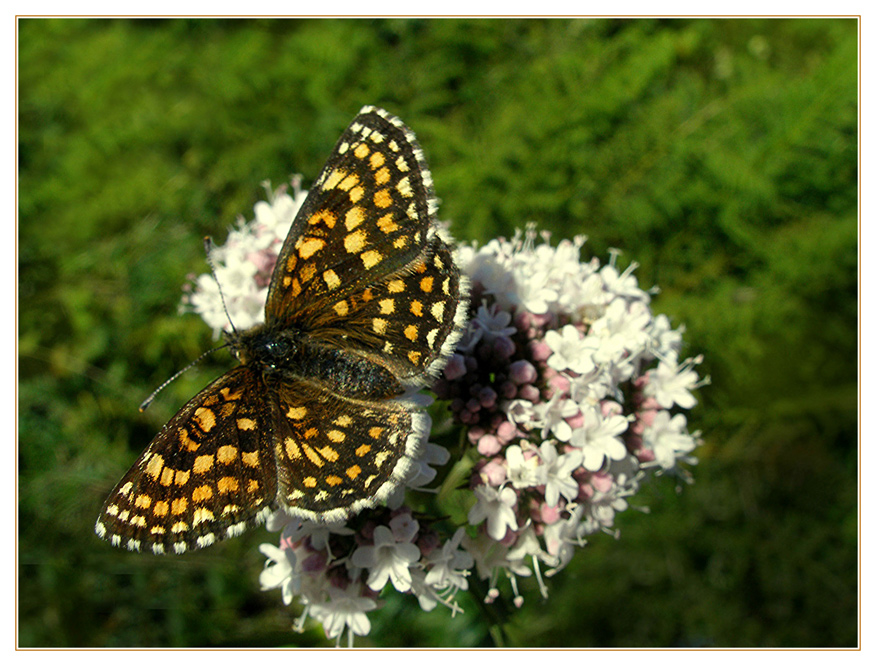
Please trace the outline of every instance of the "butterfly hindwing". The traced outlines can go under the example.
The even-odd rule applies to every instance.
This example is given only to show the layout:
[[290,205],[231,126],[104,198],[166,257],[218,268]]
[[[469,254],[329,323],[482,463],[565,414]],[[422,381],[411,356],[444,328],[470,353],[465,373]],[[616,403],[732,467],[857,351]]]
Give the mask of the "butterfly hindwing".
[[329,521],[342,519],[383,499],[402,482],[412,459],[417,456],[428,428],[424,425],[429,418],[405,400],[391,400],[369,403],[346,399],[321,390],[307,391],[305,386],[290,386],[280,392],[277,446],[279,489],[278,498],[290,513],[312,519]]
[[205,546],[243,531],[247,525],[263,521],[276,493],[276,467],[273,449],[273,421],[267,394],[257,373],[251,367],[241,366],[222,376],[190,400],[164,427],[110,495],[102,510],[96,526],[98,535],[128,549],[178,553]]
[[[407,387],[419,387],[440,370],[458,337],[466,302],[461,296],[462,280],[447,244],[436,234],[430,239],[427,253],[405,269],[333,303],[328,311],[316,319],[314,338],[336,338],[343,334],[343,342],[335,339],[335,344],[343,344],[389,369]],[[346,322],[342,328],[333,327],[333,321],[342,316]]]

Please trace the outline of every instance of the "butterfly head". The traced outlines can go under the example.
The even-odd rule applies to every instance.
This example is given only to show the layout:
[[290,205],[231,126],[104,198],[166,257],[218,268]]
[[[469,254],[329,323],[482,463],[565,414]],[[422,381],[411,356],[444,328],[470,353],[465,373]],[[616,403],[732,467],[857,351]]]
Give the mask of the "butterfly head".
[[259,366],[263,371],[276,371],[280,369],[287,363],[289,359],[297,354],[299,346],[298,336],[294,330],[287,330],[280,332],[273,331],[262,325],[240,333],[236,332],[226,333],[226,339],[234,356],[243,364]]

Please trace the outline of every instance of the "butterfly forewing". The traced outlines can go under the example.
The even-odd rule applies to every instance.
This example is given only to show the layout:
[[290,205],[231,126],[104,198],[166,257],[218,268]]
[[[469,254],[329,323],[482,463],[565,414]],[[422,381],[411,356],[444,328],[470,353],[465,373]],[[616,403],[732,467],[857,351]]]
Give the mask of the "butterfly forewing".
[[309,328],[309,318],[328,309],[331,302],[403,268],[422,255],[433,228],[431,216],[434,203],[430,174],[413,134],[397,119],[381,110],[366,107],[341,137],[321,174],[310,191],[281,250],[273,275],[266,305],[266,320],[293,323]]
[[218,540],[238,534],[248,525],[263,521],[276,494],[277,484],[272,414],[261,379],[251,367],[240,366],[216,380],[187,403],[164,427],[110,495],[104,506],[96,527],[97,534],[127,549],[177,553],[209,545]]

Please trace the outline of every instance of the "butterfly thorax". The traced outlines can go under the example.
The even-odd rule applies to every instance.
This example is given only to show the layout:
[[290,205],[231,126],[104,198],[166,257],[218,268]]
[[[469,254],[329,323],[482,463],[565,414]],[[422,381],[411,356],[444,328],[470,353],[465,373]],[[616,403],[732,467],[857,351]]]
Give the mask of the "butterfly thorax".
[[385,399],[403,394],[403,387],[389,370],[356,352],[319,341],[312,333],[294,328],[274,328],[267,325],[261,325],[244,332],[226,335],[233,353],[243,364],[258,368],[267,387],[274,387],[295,382],[307,382],[342,396],[355,399]]

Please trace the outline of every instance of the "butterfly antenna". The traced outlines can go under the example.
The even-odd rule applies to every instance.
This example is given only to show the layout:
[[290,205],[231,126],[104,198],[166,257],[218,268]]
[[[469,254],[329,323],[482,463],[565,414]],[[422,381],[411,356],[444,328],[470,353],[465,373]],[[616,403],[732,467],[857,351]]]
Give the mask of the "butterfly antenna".
[[[228,343],[202,353],[199,357],[180,370],[164,382],[145,400],[141,404],[139,408],[139,412],[144,412],[159,393],[168,385],[174,381],[184,373],[196,365],[207,356],[219,350],[228,346]],[[223,307],[234,334],[237,336],[238,332],[230,316],[221,286],[216,275],[215,266],[211,257],[213,246],[211,237],[207,236],[204,240],[206,259],[218,288]]]
[[203,353],[197,358],[164,382],[157,388],[153,391],[151,395],[144,400],[139,407],[139,412],[144,412],[159,393],[167,386],[174,381],[184,373],[196,365],[207,356],[215,352],[228,346],[227,342],[226,344],[220,346],[207,351]]
[[204,238],[204,244],[207,262],[210,268],[212,276],[217,285],[221,301],[227,318],[235,336],[238,336],[239,334],[230,316],[221,286],[216,274],[215,266],[212,259],[211,254],[213,247],[212,239],[209,235]]

